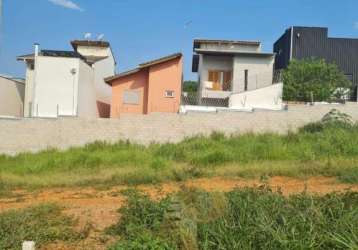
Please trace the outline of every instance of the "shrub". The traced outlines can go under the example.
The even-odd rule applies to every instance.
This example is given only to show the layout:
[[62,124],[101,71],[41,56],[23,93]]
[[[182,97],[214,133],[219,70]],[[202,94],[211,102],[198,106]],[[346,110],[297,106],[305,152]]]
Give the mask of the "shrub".
[[292,60],[283,74],[284,87],[283,92],[283,99],[290,101],[299,101],[310,102],[313,96],[314,101],[330,101],[333,99],[344,99],[346,92],[345,90],[350,88],[352,84],[348,80],[335,64],[327,64],[324,60],[311,58],[312,59],[296,60]]
[[348,114],[343,113],[336,109],[332,109],[331,111],[324,116],[321,120],[322,121],[310,123],[302,127],[299,131],[301,132],[305,132],[312,133],[321,132],[326,128],[331,128],[340,129],[338,128],[349,130],[353,128],[354,126],[351,116],[347,115]]
[[199,85],[197,81],[184,81],[183,86],[183,92],[194,93],[196,93],[198,90]]

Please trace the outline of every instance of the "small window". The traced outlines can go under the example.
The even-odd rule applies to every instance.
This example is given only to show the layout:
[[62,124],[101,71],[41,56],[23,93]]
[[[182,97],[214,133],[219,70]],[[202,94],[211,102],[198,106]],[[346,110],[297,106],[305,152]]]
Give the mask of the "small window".
[[170,98],[174,98],[174,91],[172,90],[166,90],[165,93],[165,97]]
[[123,93],[123,104],[126,104],[139,105],[140,99],[140,92],[138,91],[129,90],[125,90]]

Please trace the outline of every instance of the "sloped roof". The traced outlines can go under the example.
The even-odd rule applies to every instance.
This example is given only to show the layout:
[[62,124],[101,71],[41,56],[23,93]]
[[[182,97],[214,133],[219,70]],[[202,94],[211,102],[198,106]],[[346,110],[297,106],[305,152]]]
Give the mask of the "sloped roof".
[[0,74],[0,78],[2,78],[13,81],[18,83],[25,84],[25,79],[18,77],[9,76],[9,75]]
[[126,76],[139,72],[142,69],[150,67],[154,65],[160,64],[174,59],[182,57],[182,53],[175,53],[170,55],[153,60],[141,64],[140,63],[138,67],[121,73],[107,78],[105,78],[105,82],[110,85],[112,81],[120,78]]

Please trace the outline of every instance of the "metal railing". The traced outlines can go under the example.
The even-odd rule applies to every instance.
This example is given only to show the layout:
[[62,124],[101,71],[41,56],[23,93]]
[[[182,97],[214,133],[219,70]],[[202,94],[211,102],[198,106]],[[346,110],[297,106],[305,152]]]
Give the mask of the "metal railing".
[[200,97],[198,93],[196,92],[185,92],[182,94],[181,101],[181,105],[201,106],[214,107],[228,107],[229,102],[229,98],[216,98],[204,97]]

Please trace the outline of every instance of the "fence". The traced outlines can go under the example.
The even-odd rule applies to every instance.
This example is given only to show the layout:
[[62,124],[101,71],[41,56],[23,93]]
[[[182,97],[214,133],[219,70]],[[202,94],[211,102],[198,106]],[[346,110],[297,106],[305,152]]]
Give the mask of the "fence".
[[50,119],[0,119],[0,154],[14,154],[26,151],[37,151],[52,148],[66,149],[73,146],[79,146],[96,141],[115,142],[119,140],[125,140],[146,145],[152,142],[162,143],[169,142],[176,143],[187,137],[203,134],[207,135],[215,131],[222,132],[226,134],[251,132],[258,133],[266,132],[285,133],[292,131],[310,122],[319,120],[334,107],[351,116],[356,122],[358,118],[358,103],[348,103],[343,105],[319,105],[315,106],[299,105],[290,105],[287,111],[269,111],[202,113],[179,114],[167,113],[153,113],[149,115],[124,115],[119,119],[90,119],[72,118]]

